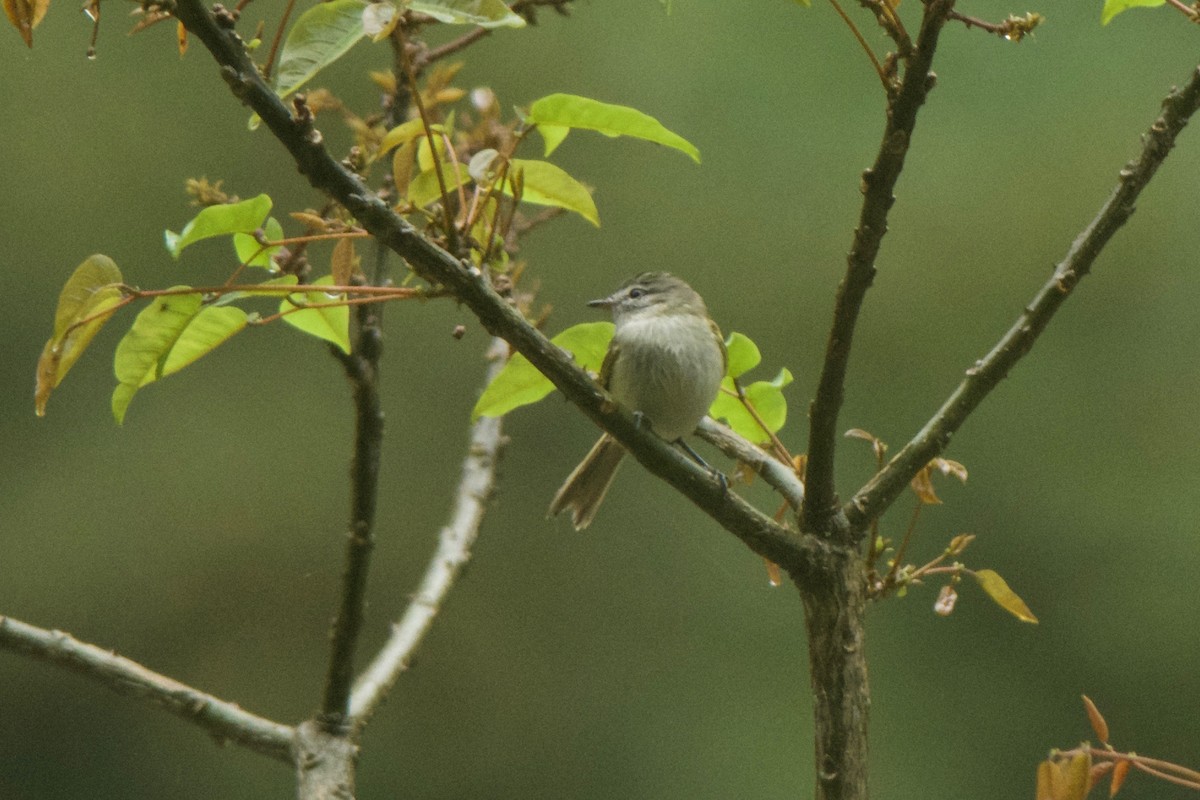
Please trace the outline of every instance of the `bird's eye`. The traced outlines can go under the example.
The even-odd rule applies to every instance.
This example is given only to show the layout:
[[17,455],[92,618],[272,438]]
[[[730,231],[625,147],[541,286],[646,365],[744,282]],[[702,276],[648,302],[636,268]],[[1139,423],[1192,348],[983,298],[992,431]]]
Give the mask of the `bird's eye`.
[[642,297],[646,294],[646,290],[639,287],[635,287],[630,290],[628,294],[630,299],[637,299]]

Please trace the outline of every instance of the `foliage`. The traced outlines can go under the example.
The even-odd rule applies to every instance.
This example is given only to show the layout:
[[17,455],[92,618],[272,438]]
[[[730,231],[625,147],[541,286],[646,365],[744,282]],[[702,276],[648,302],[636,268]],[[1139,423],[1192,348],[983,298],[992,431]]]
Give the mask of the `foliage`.
[[[726,342],[728,352],[727,371],[720,393],[710,408],[710,417],[723,420],[739,435],[751,441],[765,442],[783,427],[786,417],[786,402],[781,390],[791,382],[791,373],[783,368],[773,381],[758,381],[742,390],[736,379],[761,361],[757,346],[743,334],[734,331]],[[554,385],[518,353],[486,388],[472,411],[472,418],[501,416],[519,407],[537,402],[551,393]],[[597,374],[614,331],[611,322],[576,324],[550,340],[570,354],[580,366]]]

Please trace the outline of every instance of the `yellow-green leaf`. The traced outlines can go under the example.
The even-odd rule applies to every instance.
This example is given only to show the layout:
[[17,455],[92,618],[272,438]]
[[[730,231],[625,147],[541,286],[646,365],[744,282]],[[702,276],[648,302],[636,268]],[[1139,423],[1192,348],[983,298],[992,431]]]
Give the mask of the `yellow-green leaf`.
[[245,327],[248,321],[246,312],[234,306],[208,306],[203,308],[191,319],[163,359],[161,370],[156,377],[164,377],[179,371],[214,349]]
[[[272,270],[276,267],[271,258],[282,249],[281,245],[263,247],[255,237],[249,233],[233,233],[233,242],[239,261],[246,265]],[[274,217],[269,217],[262,226],[267,241],[281,241],[284,237],[282,226]]]
[[[516,408],[539,401],[553,391],[553,384],[544,376],[520,353],[514,355],[486,388],[472,411],[472,421],[484,416],[491,417],[501,416]],[[598,373],[612,336],[614,328],[611,322],[594,322],[572,326],[554,337],[551,341],[568,352],[581,367]]]
[[736,378],[758,365],[761,361],[761,354],[756,344],[747,336],[736,331],[731,333],[725,342],[727,354],[727,377]]
[[[407,121],[390,130],[386,133],[379,146],[379,153],[385,153],[394,148],[414,140],[418,137],[426,136],[422,119],[418,117]],[[432,124],[429,129],[435,133],[445,133],[445,127],[440,124]]]
[[86,315],[82,313],[88,305],[94,303],[94,294],[100,289],[121,284],[123,279],[119,269],[110,257],[100,254],[95,254],[84,260],[74,271],[61,290],[55,316],[54,337],[62,337],[68,328]]
[[548,157],[552,154],[567,136],[570,130],[568,126],[562,126],[543,123],[538,125],[537,129],[544,141],[544,155]]
[[[290,295],[281,301],[279,310],[284,321],[297,329],[333,344],[347,354],[351,351],[349,335],[349,308],[344,304],[345,294],[332,295],[319,291],[306,291]],[[332,284],[332,276],[325,276],[309,285],[316,286]],[[317,306],[308,309],[303,306]]]
[[271,198],[264,193],[253,198],[235,203],[208,206],[202,210],[178,233],[167,230],[164,237],[167,248],[173,257],[177,259],[184,248],[198,241],[208,238],[238,233],[251,234],[263,224],[272,206]]
[[[407,196],[409,201],[414,207],[421,208],[441,198],[441,187],[437,178],[437,171],[429,170],[418,174],[409,184]],[[451,194],[455,193],[460,185],[464,185],[470,180],[467,165],[442,162],[441,170],[446,186],[446,190]]]
[[[119,383],[112,396],[112,411],[118,423],[122,423],[129,404],[138,390],[144,385],[160,377],[163,363],[184,330],[201,309],[202,297],[199,293],[161,296],[139,313],[132,326],[118,345],[114,357],[114,372]],[[184,290],[190,287],[173,287]]]
[[44,347],[37,366],[35,397],[35,411],[38,416],[44,416],[48,398],[102,327],[111,317],[111,311],[121,304],[124,295],[120,287],[122,276],[114,262],[106,256],[97,254],[91,256],[79,265],[61,290],[56,311],[53,334]]
[[1106,25],[1117,15],[1131,8],[1140,7],[1157,7],[1165,4],[1166,0],[1106,0],[1103,7],[1101,20],[1102,25]]
[[[599,226],[598,212],[590,192],[580,183],[559,167],[548,162],[535,160],[511,159],[510,172],[520,172],[523,178],[521,200],[538,205],[560,207],[579,214],[594,225]],[[503,188],[505,194],[512,196],[512,188],[509,181],[505,181]]]
[[1022,621],[1036,624],[1038,620],[1020,597],[1011,589],[1003,578],[993,570],[985,569],[971,572],[983,590],[1001,607]]
[[[661,144],[683,152],[699,164],[700,156],[698,149],[684,138],[666,128],[655,118],[630,107],[606,103],[581,96],[560,93],[546,96],[534,102],[527,118],[539,126],[548,125],[552,127],[590,129],[611,137],[629,136]],[[547,145],[547,156],[555,148],[565,134],[553,130],[548,138],[544,135]]]
[[737,396],[732,377],[727,376],[722,383],[722,389],[710,408],[709,415],[716,419],[724,419],[733,430],[744,438],[759,444],[770,441],[772,434],[778,432],[786,422],[786,401],[781,390],[792,382],[793,378],[789,370],[783,368],[772,381],[757,381],[744,388],[746,400],[753,408],[759,419],[755,418]]

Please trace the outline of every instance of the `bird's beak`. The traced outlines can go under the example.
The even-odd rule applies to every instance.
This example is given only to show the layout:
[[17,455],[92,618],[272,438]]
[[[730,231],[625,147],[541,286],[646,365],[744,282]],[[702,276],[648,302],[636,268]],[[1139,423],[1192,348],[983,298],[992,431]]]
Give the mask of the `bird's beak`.
[[614,305],[616,301],[614,294],[608,297],[600,299],[592,300],[587,303],[587,306],[595,308],[608,308]]

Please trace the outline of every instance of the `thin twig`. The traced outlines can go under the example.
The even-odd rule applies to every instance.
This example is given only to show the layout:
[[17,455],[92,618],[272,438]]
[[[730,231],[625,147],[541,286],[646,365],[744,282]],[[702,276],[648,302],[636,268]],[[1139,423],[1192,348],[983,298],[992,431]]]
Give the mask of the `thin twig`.
[[476,28],[468,33],[437,47],[428,50],[413,59],[412,68],[415,73],[419,74],[432,63],[458,52],[473,44],[491,33],[491,29],[485,28]]
[[12,618],[0,616],[0,648],[7,649],[85,676],[120,694],[135,697],[149,704],[163,709],[204,729],[220,742],[228,741],[286,763],[292,763],[291,749],[295,732],[293,728],[250,713],[227,701],[222,700],[153,671],[136,662],[110,651],[78,640],[64,632],[46,630]]
[[734,377],[733,382],[736,390],[734,395],[762,432],[767,435],[775,455],[778,459],[789,466],[793,465],[793,457],[776,433],[770,429],[746,394],[743,385]]
[[262,72],[264,80],[269,80],[279,48],[281,42],[289,19],[295,5],[296,0],[288,0],[272,40],[268,54],[267,60],[263,67]]
[[[416,78],[416,74],[408,56],[407,43],[402,25],[395,28],[401,64],[408,82],[412,100],[419,114],[430,151],[430,155],[440,192],[442,202],[446,239],[450,252],[458,253],[458,232],[453,220],[449,195],[431,124]],[[458,174],[456,169],[455,177],[458,184]]]
[[1200,106],[1200,68],[1183,89],[1174,91],[1163,101],[1163,111],[1143,137],[1143,153],[1119,172],[1119,183],[1096,215],[1069,248],[1068,252],[1022,314],[987,355],[967,370],[965,378],[915,437],[842,508],[847,520],[855,530],[881,513],[901,494],[912,478],[948,445],[950,438],[1031,347],[1081,279],[1085,277],[1109,240],[1129,220],[1140,194],[1174,146],[1175,139]]
[[885,90],[889,89],[888,77],[882,65],[856,25],[836,0],[829,0],[834,9],[854,35],[861,48],[865,52],[872,64]]
[[[440,532],[438,547],[415,594],[400,620],[394,625],[389,639],[355,683],[350,702],[350,715],[356,727],[364,725],[385,699],[391,688],[408,667],[412,657],[440,610],[446,596],[469,559],[493,489],[497,464],[504,440],[500,418],[483,417],[474,423],[450,521]],[[486,357],[490,360],[485,386],[504,367],[508,353],[507,343],[500,339],[494,339]]]
[[828,534],[835,509],[834,466],[838,421],[851,347],[859,313],[876,271],[875,262],[887,225],[888,213],[894,201],[893,191],[904,165],[918,113],[932,85],[930,70],[940,31],[955,0],[930,0],[925,7],[925,14],[915,50],[906,67],[902,84],[891,102],[881,145],[874,164],[863,176],[864,196],[859,223],[847,261],[846,273],[838,289],[833,319],[819,385],[811,408],[807,480],[808,493],[804,509],[804,529]]

